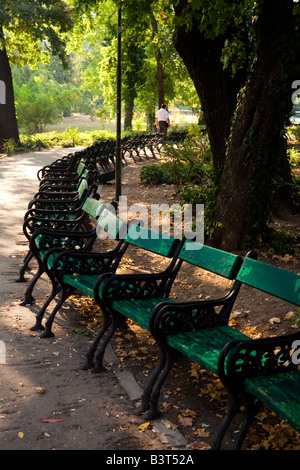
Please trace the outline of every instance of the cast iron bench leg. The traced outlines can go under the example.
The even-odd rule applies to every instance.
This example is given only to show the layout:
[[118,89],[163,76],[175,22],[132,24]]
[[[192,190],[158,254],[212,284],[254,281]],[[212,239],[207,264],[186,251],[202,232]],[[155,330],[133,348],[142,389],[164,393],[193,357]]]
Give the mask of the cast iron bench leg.
[[111,324],[111,319],[106,319],[105,318],[103,324],[96,337],[92,345],[86,355],[86,363],[82,366],[82,370],[87,370],[92,369],[95,367],[94,356],[97,349],[99,343],[101,339]]
[[246,415],[243,423],[241,428],[239,432],[233,448],[235,450],[239,450],[241,447],[245,438],[245,437],[253,419],[262,405],[259,401],[255,403],[255,398],[248,395],[247,399],[246,410]]
[[44,333],[41,334],[40,338],[48,338],[53,337],[55,336],[53,332],[52,331],[52,325],[56,314],[59,310],[68,297],[73,293],[75,289],[73,287],[72,289],[64,288],[61,293],[61,297],[57,304],[54,308],[50,315],[45,324],[45,329]]
[[22,306],[31,305],[35,303],[35,299],[32,294],[35,285],[38,280],[44,272],[44,268],[43,268],[41,263],[39,263],[38,271],[36,273],[31,281],[29,285],[26,289],[24,295],[24,299],[21,303],[20,305]]
[[239,410],[241,405],[241,403],[239,399],[235,396],[233,396],[230,392],[229,399],[229,404],[228,411],[220,429],[220,430],[212,446],[213,451],[214,450],[219,450],[221,447],[222,442],[225,435],[234,417]]
[[159,361],[155,369],[152,373],[150,379],[145,387],[143,392],[141,404],[136,413],[138,416],[141,415],[148,410],[149,410],[150,406],[150,401],[152,393],[154,386],[166,363],[166,356],[165,351],[161,348],[159,349],[161,349],[159,357]]
[[103,361],[106,348],[110,340],[119,327],[124,321],[124,319],[123,315],[115,315],[114,313],[112,320],[111,327],[106,336],[96,356],[95,363],[95,365],[91,371],[91,373],[97,373],[103,371],[107,370],[106,369],[103,364]]
[[166,358],[165,366],[157,383],[156,387],[155,387],[150,399],[150,409],[147,415],[146,419],[153,419],[159,417],[161,414],[158,408],[158,403],[161,389],[166,379],[174,364],[178,359],[181,355],[181,353],[170,347],[165,346],[165,350]]
[[23,263],[23,264],[19,271],[19,278],[14,281],[18,283],[25,282],[26,282],[25,275],[25,271],[27,270],[29,262],[33,257],[33,255],[31,251],[29,251],[25,257]]
[[44,330],[44,326],[41,323],[47,308],[52,301],[60,291],[61,290],[60,286],[56,285],[52,285],[52,291],[45,303],[44,303],[37,316],[36,317],[36,323],[32,328],[31,326],[30,331]]

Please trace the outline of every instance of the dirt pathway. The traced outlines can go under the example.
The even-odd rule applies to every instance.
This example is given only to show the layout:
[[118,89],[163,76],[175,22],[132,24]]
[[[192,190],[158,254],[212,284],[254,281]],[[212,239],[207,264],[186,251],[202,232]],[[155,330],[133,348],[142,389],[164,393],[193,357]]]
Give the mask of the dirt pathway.
[[[88,345],[89,339],[75,332],[76,319],[70,315],[58,317],[55,327],[55,339],[43,340],[29,330],[34,323],[35,315],[49,291],[49,284],[45,279],[38,284],[36,291],[36,305],[27,308],[19,305],[27,283],[15,283],[19,266],[28,247],[22,232],[22,222],[28,203],[38,189],[36,174],[39,168],[61,156],[70,153],[69,148],[16,155],[0,159],[0,305],[0,341],[1,349],[0,380],[1,384],[0,407],[0,450],[51,450],[101,450],[167,449],[177,441],[168,442],[164,434],[152,428],[143,432],[138,428],[143,422],[133,414],[136,399],[140,397],[141,390],[130,373],[121,369],[117,356],[111,350],[106,362],[114,365],[109,372],[97,376],[81,371]],[[169,437],[177,440],[178,434]],[[34,273],[28,272],[28,279]]]
[[[164,416],[153,423],[146,423],[134,413],[143,388],[157,358],[157,352],[149,335],[134,325],[130,325],[126,336],[116,335],[106,355],[107,372],[95,375],[81,370],[92,335],[84,336],[78,333],[84,322],[89,330],[89,320],[79,315],[78,303],[73,300],[68,301],[55,320],[55,338],[43,340],[29,330],[35,321],[35,315],[51,288],[44,277],[35,290],[36,304],[29,308],[19,306],[27,283],[15,284],[19,267],[28,246],[22,231],[22,222],[28,203],[38,189],[36,174],[39,168],[61,156],[69,153],[71,149],[55,149],[16,155],[0,159],[0,405],[0,450],[74,450],[133,451],[190,452],[198,456],[200,450],[209,449],[226,411],[227,395],[217,378],[184,359],[176,364],[165,385],[161,399]],[[252,337],[285,333],[295,330],[291,319],[297,312],[290,312],[289,306],[244,289],[234,308],[233,321],[237,327]],[[300,449],[299,436],[277,419],[264,412],[257,418],[244,446],[245,449]],[[140,184],[139,173],[144,162],[129,163],[123,170],[123,193],[128,199],[128,204],[143,203],[148,207],[151,203],[172,205],[175,200],[175,187],[164,185],[153,187]],[[174,285],[177,298],[205,298],[228,289],[228,283],[204,272],[191,287],[191,273],[183,268]],[[135,269],[137,259],[139,268],[147,270],[160,266],[157,259],[138,258],[128,250],[125,261],[129,268]],[[300,272],[299,257],[279,257],[271,255],[271,262],[283,268]],[[98,188],[102,199],[107,202],[114,198],[114,183]],[[239,424],[239,420],[224,442],[224,449],[231,449]],[[32,278],[33,272],[28,272],[28,278]]]

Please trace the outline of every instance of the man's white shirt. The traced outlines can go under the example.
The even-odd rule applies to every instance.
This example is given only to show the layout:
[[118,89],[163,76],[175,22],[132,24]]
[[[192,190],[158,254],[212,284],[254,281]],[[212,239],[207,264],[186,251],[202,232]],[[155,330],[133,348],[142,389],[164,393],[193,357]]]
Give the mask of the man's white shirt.
[[167,111],[163,108],[162,108],[157,111],[157,115],[158,121],[167,121],[168,117],[169,119],[169,115],[168,111]]

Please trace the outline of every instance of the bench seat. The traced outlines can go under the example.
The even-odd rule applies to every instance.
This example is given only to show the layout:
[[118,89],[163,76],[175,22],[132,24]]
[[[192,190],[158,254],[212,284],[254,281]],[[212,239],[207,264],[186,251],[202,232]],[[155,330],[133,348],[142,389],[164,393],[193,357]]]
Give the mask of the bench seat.
[[94,297],[94,289],[96,282],[99,278],[99,274],[94,274],[96,275],[90,274],[86,275],[82,274],[71,274],[69,275],[64,275],[61,279],[63,283],[75,288],[77,290],[89,296]]
[[176,349],[187,357],[201,365],[208,370],[216,374],[218,373],[218,358],[225,345],[229,342],[235,340],[245,340],[249,339],[247,336],[231,327],[226,325],[215,328],[210,328],[199,331],[191,332],[179,333],[175,336],[169,335],[166,340],[168,345]]
[[168,301],[169,302],[175,302],[171,298],[165,297],[156,297],[158,298],[142,299],[129,300],[113,301],[112,304],[112,308],[120,313],[140,326],[145,330],[149,331],[149,322],[151,315],[152,311],[159,303]]
[[251,378],[245,380],[245,391],[253,395],[277,414],[277,416],[284,420],[298,432],[300,433],[300,370],[295,370],[293,371],[267,376],[262,376]]
[[[221,350],[225,344],[233,339],[247,339],[247,337],[227,327],[223,329],[216,335],[210,327],[219,322],[226,327],[233,304],[239,291],[239,285],[234,280],[243,260],[240,256],[229,253],[189,240],[184,240],[178,256],[178,265],[176,277],[184,262],[190,269],[190,273],[194,272],[200,275],[208,271],[216,274],[232,282],[222,297],[207,301],[205,305],[210,304],[207,312],[198,311],[199,305],[202,310],[203,301],[181,302],[176,299],[170,291],[173,281],[165,296],[157,295],[155,290],[156,286],[154,277],[138,274],[127,275],[117,274],[109,278],[103,279],[98,288],[99,298],[98,302],[102,310],[110,312],[113,318],[127,317],[150,332],[158,344],[160,351],[159,361],[144,390],[140,414],[150,408],[147,420],[159,414],[158,407],[158,399],[161,386],[179,354],[188,352],[192,359],[197,356],[197,349],[200,344],[201,353],[213,349]],[[217,359],[214,359],[213,370],[217,371]],[[214,307],[218,307],[219,311],[215,311]],[[194,270],[195,266],[201,270]],[[191,346],[195,340],[195,347]],[[203,361],[208,360],[205,355]]]

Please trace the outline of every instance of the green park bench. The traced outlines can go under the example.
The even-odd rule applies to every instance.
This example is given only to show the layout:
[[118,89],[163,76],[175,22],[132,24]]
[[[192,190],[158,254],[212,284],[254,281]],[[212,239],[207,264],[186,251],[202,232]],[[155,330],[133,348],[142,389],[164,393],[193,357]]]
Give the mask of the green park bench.
[[[54,272],[54,262],[58,257],[58,269],[66,274],[74,269],[78,269],[82,272],[87,272],[91,276],[96,275],[97,277],[104,272],[115,272],[126,248],[124,241],[124,237],[127,231],[127,224],[119,219],[116,215],[116,205],[107,205],[97,201],[92,198],[88,198],[83,206],[83,210],[89,215],[90,219],[94,219],[95,228],[88,232],[63,230],[55,230],[44,228],[36,230],[32,236],[30,242],[30,247],[31,251],[37,260],[39,267],[38,271],[26,291],[27,297],[32,301],[32,291],[36,282],[43,273],[46,273],[52,285],[52,289],[51,293],[37,315],[35,324],[30,330],[43,330],[42,321],[47,308],[51,302],[61,290],[61,287]],[[101,251],[93,251],[95,242],[99,236],[99,231],[103,231],[108,239],[113,241],[113,247],[106,248]],[[61,298],[57,303],[55,310],[59,309],[69,295],[63,289]],[[47,329],[40,337],[48,337],[49,333]],[[66,260],[65,264],[61,266],[61,256]],[[76,256],[76,264],[71,262]],[[69,257],[70,252],[74,255]]]
[[63,175],[65,178],[68,175],[69,178],[76,177],[77,169],[78,164],[79,164],[82,157],[79,152],[75,152],[67,155],[61,158],[56,159],[53,163],[45,165],[44,167],[40,168],[37,173],[37,177],[40,182],[45,178],[57,178]]
[[[24,217],[23,232],[29,243],[31,238],[35,230],[42,227],[50,227],[58,229],[79,230],[86,222],[86,213],[83,209],[83,206],[88,197],[100,198],[96,193],[98,186],[93,184],[89,185],[88,181],[83,177],[79,184],[77,195],[73,193],[73,197],[63,199],[57,195],[53,198],[41,198],[33,199],[28,206],[28,210]],[[33,256],[31,250],[29,249],[23,261],[23,263],[19,271],[19,276],[16,282],[25,282],[25,272]]]
[[69,224],[68,219],[60,219],[58,224],[54,226],[45,224],[42,225],[32,232],[30,237],[29,250],[33,257],[38,262],[38,269],[25,291],[24,298],[21,305],[28,305],[33,304],[35,300],[32,294],[35,285],[41,276],[45,271],[43,261],[49,256],[50,251],[52,254],[48,261],[48,268],[46,272],[52,284],[52,292],[43,307],[45,309],[58,292],[57,287],[57,283],[51,274],[50,264],[55,254],[63,250],[74,249],[82,251],[91,250],[97,237],[97,222],[100,223],[102,219],[110,209],[115,210],[115,206],[111,206],[100,202],[96,199],[92,197],[88,197],[82,205],[82,211],[85,216],[89,218],[89,223],[95,225],[95,227],[84,231],[82,226],[77,227],[73,226],[71,230]]
[[[242,257],[234,255],[186,240],[176,240],[170,239],[169,246],[164,246],[162,237],[154,239],[153,236],[147,240],[139,239],[139,248],[158,252],[164,256],[172,256],[168,267],[161,272],[155,273],[114,274],[108,273],[101,276],[92,284],[92,288],[88,289],[84,283],[80,283],[80,289],[85,290],[86,294],[93,296],[103,312],[107,325],[111,323],[110,329],[103,341],[97,354],[96,351],[104,333],[102,328],[87,354],[87,361],[84,368],[92,368],[93,373],[103,369],[103,358],[108,342],[124,319],[130,319],[149,332],[151,328],[151,315],[154,308],[166,304],[173,305],[175,301],[170,294],[174,280],[184,261],[190,267],[196,266],[218,274],[233,281],[242,262]],[[161,359],[152,377],[151,382],[145,390],[143,397],[142,409],[146,408],[149,404],[152,389],[162,367]],[[222,317],[225,322],[238,291],[238,287],[235,283],[231,291],[225,295],[223,312]],[[70,284],[76,282],[76,278],[67,277],[64,281]],[[207,319],[208,324],[215,321],[215,317]],[[188,250],[192,243],[195,250]]]
[[[161,353],[158,364],[144,390],[141,407],[139,413],[143,413],[149,408],[149,419],[158,415],[158,400],[160,389],[169,372],[178,356],[178,351],[167,343],[176,340],[177,335],[182,341],[182,349],[185,354],[192,350],[186,342],[188,331],[196,328],[200,332],[217,324],[227,325],[231,310],[239,291],[240,283],[234,281],[232,287],[220,298],[209,301],[176,302],[170,293],[172,282],[168,282],[165,296],[159,295],[161,287],[167,281],[162,277],[151,275],[126,275],[116,274],[103,277],[99,280],[95,290],[95,296],[102,310],[109,312],[116,319],[123,315],[151,332],[158,341]],[[176,273],[183,262],[190,267],[191,278],[194,268],[199,268],[213,273],[229,280],[234,280],[243,261],[240,256],[232,254],[204,245],[186,239],[178,255],[178,264]],[[156,328],[156,312],[161,312],[167,312],[170,320],[165,322],[172,334],[165,334],[165,328],[163,328],[163,341],[161,341],[161,329],[157,337]],[[100,354],[96,358],[96,370],[100,368],[104,350],[100,350]],[[144,293],[142,289],[142,282],[148,287],[148,292]],[[216,313],[215,308],[220,308],[220,312]],[[233,337],[229,332],[228,341]],[[172,278],[174,280],[175,273]]]
[[[158,371],[155,372],[156,388],[152,377],[145,389],[143,411],[150,406],[149,419],[159,415],[158,402],[161,389],[174,363],[182,354],[218,376],[230,392],[230,404],[227,416],[213,445],[214,450],[220,448],[222,440],[234,416],[242,404],[246,406],[246,418],[234,448],[240,448],[251,420],[259,408],[258,404],[265,403],[282,418],[298,431],[300,430],[300,400],[298,396],[299,373],[298,368],[292,361],[293,342],[300,339],[299,332],[291,335],[254,340],[232,327],[228,326],[228,321],[235,297],[244,283],[298,306],[300,305],[300,276],[258,261],[254,259],[256,254],[250,252],[243,262],[237,274],[232,292],[224,299],[186,302],[164,303],[153,309],[150,322],[150,330],[160,347],[161,353],[159,369],[161,375],[158,380]],[[222,305],[221,310],[217,315],[214,310]]]
[[[78,253],[74,251],[65,251],[57,256],[53,263],[53,272],[61,287],[61,299],[57,304],[45,323],[45,330],[44,337],[52,336],[52,326],[56,313],[61,307],[64,301],[73,293],[77,291],[93,298],[99,305],[99,282],[101,283],[103,277],[110,276],[114,276],[114,272],[102,266],[104,255],[101,253]],[[168,292],[169,287],[173,281],[177,271],[177,258],[180,246],[182,241],[171,237],[167,238],[160,232],[152,232],[145,228],[139,226],[133,221],[132,221],[124,238],[124,244],[122,256],[128,248],[130,246],[142,253],[153,253],[167,259],[167,266],[163,271],[158,274],[153,274],[154,278],[150,281],[143,281],[145,275],[141,274],[140,286],[135,290],[146,298],[150,296],[160,297],[164,297]],[[104,340],[105,345],[119,324],[111,314],[103,309],[104,322],[88,354],[88,365],[85,366],[90,368],[93,360],[92,356],[104,334],[108,331],[107,336]],[[117,263],[118,267],[122,257],[113,256],[110,262]],[[162,281],[157,285],[159,277]],[[112,331],[108,330],[112,324]],[[99,356],[97,356],[98,360],[97,364],[99,365]]]

